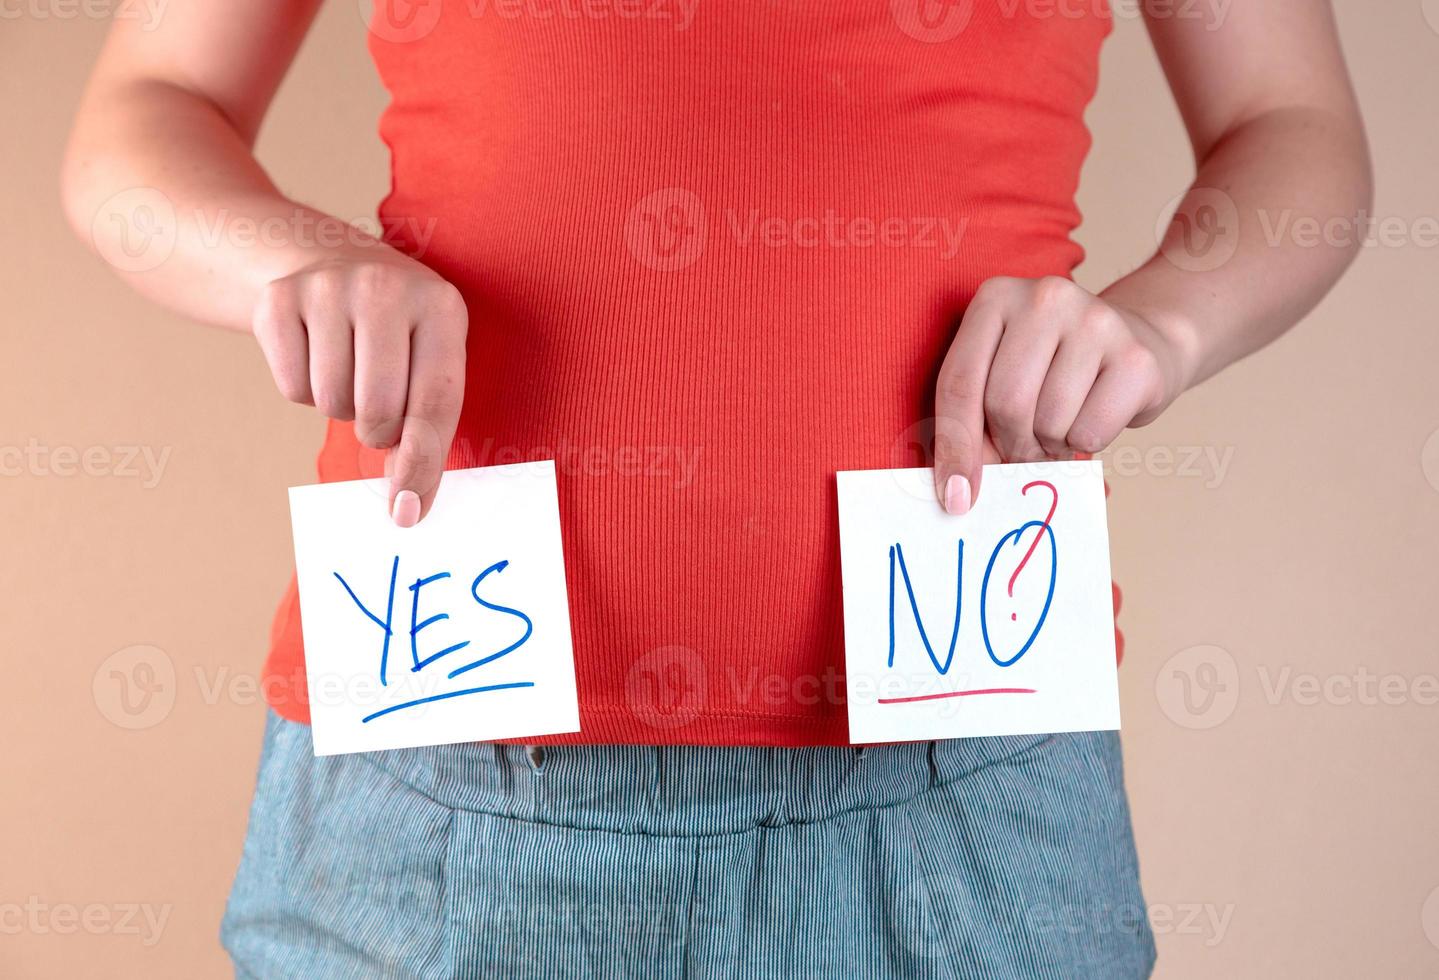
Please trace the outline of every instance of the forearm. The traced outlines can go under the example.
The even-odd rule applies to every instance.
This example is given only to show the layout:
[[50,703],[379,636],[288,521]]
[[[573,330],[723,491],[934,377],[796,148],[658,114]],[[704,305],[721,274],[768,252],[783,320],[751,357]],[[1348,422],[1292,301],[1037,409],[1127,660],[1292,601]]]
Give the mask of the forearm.
[[1179,390],[1190,387],[1277,338],[1318,303],[1358,252],[1371,199],[1372,181],[1365,139],[1357,120],[1310,107],[1269,112],[1240,125],[1216,142],[1201,159],[1195,180],[1158,252],[1144,266],[1105,289],[1100,296],[1145,318],[1170,340],[1178,354]]
[[256,302],[266,285],[324,257],[337,247],[385,247],[335,219],[295,203],[279,192],[253,157],[247,136],[218,106],[198,94],[160,80],[109,82],[97,77],[82,105],[66,156],[62,183],[66,212],[77,235],[106,260],[119,275],[144,295],[195,319],[237,329],[249,329]]
[[[965,513],[978,493],[985,461],[1029,461],[1103,450],[1127,427],[1151,422],[1184,390],[1279,336],[1315,305],[1351,261],[1360,244],[1359,216],[1369,208],[1371,186],[1368,157],[1357,114],[1296,108],[1259,114],[1238,125],[1217,128],[1213,140],[1199,139],[1197,176],[1156,256],[1096,297],[1066,279],[990,279],[975,294],[942,366],[936,389],[935,479],[939,501],[953,513]],[[1325,228],[1344,228],[1343,234],[1317,234]]]

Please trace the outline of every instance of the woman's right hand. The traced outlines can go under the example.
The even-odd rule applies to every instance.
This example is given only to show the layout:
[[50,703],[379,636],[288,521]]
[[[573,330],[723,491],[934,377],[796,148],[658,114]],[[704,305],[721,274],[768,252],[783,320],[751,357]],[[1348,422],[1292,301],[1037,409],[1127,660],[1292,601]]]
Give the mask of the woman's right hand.
[[282,394],[291,401],[314,406],[331,419],[355,421],[356,437],[367,447],[391,450],[389,504],[392,519],[401,527],[413,526],[430,510],[458,422],[465,379],[467,309],[458,289],[423,264],[383,244],[340,251],[266,285],[254,311],[252,328]]
[[[316,406],[332,419],[355,420],[357,437],[367,446],[389,450],[390,510],[397,524],[414,525],[430,508],[457,424],[463,395],[467,312],[458,290],[420,262],[332,217],[302,206],[281,193],[256,161],[252,149],[267,109],[319,6],[318,0],[234,5],[218,0],[193,0],[152,24],[117,16],[83,97],[65,157],[61,183],[66,214],[76,234],[136,290],[187,317],[255,334],[281,391],[293,401]],[[339,225],[345,234],[334,244],[319,244],[313,232]],[[131,237],[142,230],[143,263],[134,264]]]

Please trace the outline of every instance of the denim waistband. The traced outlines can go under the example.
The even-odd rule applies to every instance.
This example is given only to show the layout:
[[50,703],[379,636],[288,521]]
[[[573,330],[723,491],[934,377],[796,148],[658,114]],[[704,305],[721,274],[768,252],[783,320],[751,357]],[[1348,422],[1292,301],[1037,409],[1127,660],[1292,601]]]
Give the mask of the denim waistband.
[[549,745],[532,755],[526,746],[472,743],[368,753],[364,758],[446,807],[565,826],[628,833],[687,835],[738,833],[757,827],[814,822],[845,812],[894,805],[987,766],[1013,759],[1056,738],[1051,735],[1029,735],[873,746],[789,748],[693,746]]

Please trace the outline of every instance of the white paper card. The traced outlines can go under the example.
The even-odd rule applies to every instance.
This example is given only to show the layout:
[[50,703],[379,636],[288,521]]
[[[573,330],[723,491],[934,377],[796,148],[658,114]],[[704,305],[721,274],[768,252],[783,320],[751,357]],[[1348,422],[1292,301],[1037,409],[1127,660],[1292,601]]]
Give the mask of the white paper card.
[[977,504],[965,516],[950,516],[937,502],[930,468],[837,473],[842,559],[849,739],[856,744],[958,737],[1117,729],[1120,723],[1105,499],[1101,463],[1092,460],[985,466]]
[[289,490],[315,753],[321,755],[579,731],[579,722],[554,463],[543,461],[445,472],[432,511],[415,528],[397,528],[386,511],[386,478],[298,487]]

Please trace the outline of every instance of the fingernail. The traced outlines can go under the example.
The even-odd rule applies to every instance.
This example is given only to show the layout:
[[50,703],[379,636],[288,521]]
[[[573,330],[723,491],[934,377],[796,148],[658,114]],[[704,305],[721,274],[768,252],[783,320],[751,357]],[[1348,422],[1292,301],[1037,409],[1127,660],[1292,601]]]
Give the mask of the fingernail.
[[959,516],[965,514],[970,509],[971,501],[971,489],[969,481],[964,476],[954,475],[947,480],[945,487],[945,508],[952,515]]
[[421,506],[419,496],[412,490],[403,490],[396,495],[392,508],[392,517],[396,525],[402,528],[409,528],[415,526],[419,519]]

